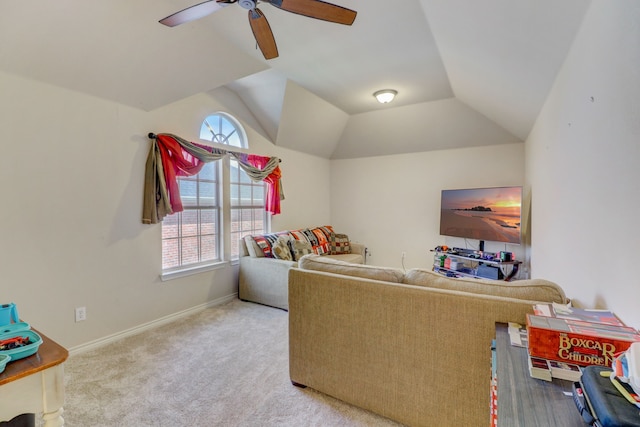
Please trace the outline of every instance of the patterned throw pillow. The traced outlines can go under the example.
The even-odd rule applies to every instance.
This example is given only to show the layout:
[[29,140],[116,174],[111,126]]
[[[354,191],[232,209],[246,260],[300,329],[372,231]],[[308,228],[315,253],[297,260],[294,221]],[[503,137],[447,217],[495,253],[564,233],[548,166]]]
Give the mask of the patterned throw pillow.
[[330,242],[330,255],[347,254],[351,254],[351,249],[350,242],[348,236],[345,234],[331,233],[329,238]]
[[302,256],[313,253],[313,249],[310,243],[305,240],[301,240],[291,239],[289,242],[294,261],[298,261]]
[[294,239],[299,240],[307,240],[306,236],[305,235],[302,231],[303,230],[294,230],[289,232]]
[[301,229],[299,230],[295,230],[290,232],[294,239],[300,241],[304,241],[308,242],[311,246],[313,253],[319,254],[323,254],[328,253],[328,241],[326,238],[326,248],[321,244],[321,240],[315,232],[311,229]]
[[275,257],[272,251],[272,247],[276,242],[280,236],[290,234],[287,232],[279,232],[279,233],[256,235],[252,237],[258,246],[264,253],[264,257],[271,258],[275,258]]
[[316,237],[318,241],[318,247],[314,247],[314,252],[321,255],[324,254],[328,254],[330,251],[330,236],[333,230],[330,226],[324,226],[311,229],[311,230]]
[[302,229],[292,233],[294,237],[300,240],[306,239],[311,245],[314,253],[320,255],[324,255],[329,253],[329,237],[333,230],[330,226],[326,226],[322,227],[318,227],[310,229]]
[[272,245],[271,249],[276,259],[286,260],[291,261],[293,260],[293,256],[290,248],[288,243],[291,238],[287,235],[282,235],[278,237],[276,242]]

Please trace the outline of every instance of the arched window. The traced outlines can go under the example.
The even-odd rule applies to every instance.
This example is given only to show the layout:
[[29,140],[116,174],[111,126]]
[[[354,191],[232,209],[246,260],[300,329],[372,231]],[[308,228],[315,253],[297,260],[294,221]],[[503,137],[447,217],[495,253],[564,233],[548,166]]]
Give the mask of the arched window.
[[223,112],[218,112],[205,118],[201,126],[200,133],[200,138],[217,144],[228,145],[244,149],[248,147],[246,134],[240,123],[232,116]]
[[[205,267],[227,259],[237,259],[239,255],[239,239],[248,234],[261,234],[267,231],[268,216],[265,210],[265,184],[261,182],[253,182],[238,165],[237,161],[225,156],[226,168],[219,161],[207,163],[197,175],[178,178],[184,211],[166,217],[162,224],[163,271],[170,274],[201,266]],[[232,116],[223,112],[218,112],[204,118],[200,128],[200,139],[212,144],[230,146],[243,150],[249,148],[246,134],[241,124]],[[229,250],[225,249],[227,243]]]

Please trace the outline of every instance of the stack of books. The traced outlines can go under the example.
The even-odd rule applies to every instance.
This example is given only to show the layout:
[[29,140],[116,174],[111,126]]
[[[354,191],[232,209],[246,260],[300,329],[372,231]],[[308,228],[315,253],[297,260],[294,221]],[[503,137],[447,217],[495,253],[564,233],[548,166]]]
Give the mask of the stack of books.
[[[528,353],[528,366],[531,377],[551,382],[553,378],[563,379],[573,381],[578,381],[583,373],[578,365],[532,356]],[[525,326],[515,323],[509,323],[509,334],[512,346],[528,348],[528,334]]]
[[610,367],[616,354],[629,348],[633,342],[640,341],[640,335],[637,330],[625,325],[610,311],[580,309],[558,304],[539,304],[534,306],[534,315],[527,315],[527,345],[529,356],[529,369],[532,377],[547,380],[554,378],[576,381],[581,377],[581,366],[598,365]]
[[548,360],[547,362],[550,369],[552,377],[576,382],[580,379],[582,372],[579,366],[574,364],[570,364],[565,362],[560,362],[553,360]]
[[528,358],[529,371],[531,377],[547,381],[552,381],[553,378],[561,379],[575,382],[580,380],[582,373],[581,368],[577,365],[545,359],[529,355]]
[[573,307],[567,305],[554,303],[547,304],[537,304],[533,306],[534,314],[541,316],[583,321],[600,324],[627,327],[614,313],[606,310],[590,309],[584,309]]
[[547,381],[552,381],[552,373],[549,365],[547,360],[542,358],[534,357],[529,354],[528,361],[528,366],[531,377]]

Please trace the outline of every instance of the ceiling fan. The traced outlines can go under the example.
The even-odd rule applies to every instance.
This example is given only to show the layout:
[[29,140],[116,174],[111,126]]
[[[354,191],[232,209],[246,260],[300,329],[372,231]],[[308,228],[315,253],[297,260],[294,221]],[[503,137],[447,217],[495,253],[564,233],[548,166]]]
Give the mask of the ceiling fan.
[[[233,3],[237,3],[243,8],[248,10],[249,22],[258,46],[266,59],[272,59],[278,57],[278,52],[275,40],[269,24],[263,13],[257,8],[258,0],[209,0],[182,10],[160,20],[161,24],[172,27],[201,18],[217,11]],[[263,0],[259,2],[269,4],[280,9],[312,18],[346,25],[350,25],[354,22],[357,12],[346,8],[319,0]]]

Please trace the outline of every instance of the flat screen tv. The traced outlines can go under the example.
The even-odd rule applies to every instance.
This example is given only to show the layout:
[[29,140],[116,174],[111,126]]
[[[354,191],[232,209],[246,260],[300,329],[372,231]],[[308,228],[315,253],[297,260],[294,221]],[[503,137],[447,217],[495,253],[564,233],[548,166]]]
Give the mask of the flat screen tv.
[[480,240],[480,251],[484,246],[484,241],[501,242],[515,244],[521,244],[521,221],[522,187],[518,186],[502,187],[448,190],[442,190],[441,201],[440,235]]

